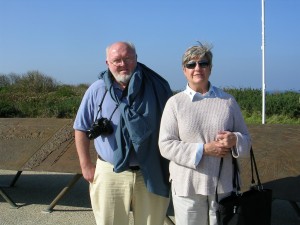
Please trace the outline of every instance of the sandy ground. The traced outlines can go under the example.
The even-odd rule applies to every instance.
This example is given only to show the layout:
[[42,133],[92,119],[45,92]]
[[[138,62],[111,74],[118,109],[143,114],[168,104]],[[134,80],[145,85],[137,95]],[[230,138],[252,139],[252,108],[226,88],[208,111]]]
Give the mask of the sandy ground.
[[[88,184],[81,178],[67,194],[57,203],[52,213],[44,213],[43,210],[45,210],[60,191],[71,179],[73,175],[61,173],[23,172],[16,184],[15,187],[7,188],[2,188],[20,207],[16,209],[12,208],[0,195],[0,225],[31,225],[36,224],[51,225],[55,224],[66,225],[94,225],[95,223],[88,195]],[[286,201],[276,200],[273,202],[272,217],[272,225],[300,225],[300,219],[289,203]],[[0,186],[7,185],[12,181],[15,172],[13,171],[0,170]],[[132,219],[130,221],[130,225],[134,225]]]

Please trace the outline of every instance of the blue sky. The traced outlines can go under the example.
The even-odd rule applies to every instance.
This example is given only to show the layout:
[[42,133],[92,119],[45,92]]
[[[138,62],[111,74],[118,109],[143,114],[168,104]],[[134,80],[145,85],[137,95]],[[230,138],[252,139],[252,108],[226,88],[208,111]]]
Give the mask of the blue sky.
[[[192,0],[188,1],[158,0],[97,0],[0,0],[0,74],[8,74],[12,72],[19,74],[24,74],[32,70],[36,70],[65,84],[76,84],[85,83],[90,84],[97,79],[98,73],[106,69],[105,60],[105,50],[106,46],[116,41],[131,41],[136,45],[139,61],[147,65],[159,73],[168,80],[173,90],[181,90],[185,88],[186,81],[181,68],[181,57],[185,50],[199,41],[210,43],[214,46],[212,50],[214,55],[211,82],[217,87],[250,88],[262,89],[262,57],[261,0]],[[265,42],[266,90],[300,90],[300,28],[300,0],[265,0]]]

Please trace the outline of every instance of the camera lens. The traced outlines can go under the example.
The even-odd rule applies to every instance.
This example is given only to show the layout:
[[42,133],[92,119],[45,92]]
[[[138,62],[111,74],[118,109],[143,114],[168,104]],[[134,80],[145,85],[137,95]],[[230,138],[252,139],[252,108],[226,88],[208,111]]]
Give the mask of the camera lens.
[[87,137],[91,140],[96,138],[101,135],[109,135],[113,133],[113,128],[111,122],[111,121],[106,118],[101,118],[97,120],[92,124],[92,127],[88,130],[86,132]]
[[96,137],[93,131],[94,130],[87,130],[86,133],[87,137],[91,140],[95,139]]

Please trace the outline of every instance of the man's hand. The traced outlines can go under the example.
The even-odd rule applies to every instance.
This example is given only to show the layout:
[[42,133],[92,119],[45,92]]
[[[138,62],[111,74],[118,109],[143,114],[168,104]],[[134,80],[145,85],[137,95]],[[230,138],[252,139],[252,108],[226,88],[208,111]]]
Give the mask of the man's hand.
[[81,167],[83,176],[85,180],[86,180],[91,183],[92,181],[93,183],[95,171],[95,166],[92,164],[88,164],[90,165],[86,165]]

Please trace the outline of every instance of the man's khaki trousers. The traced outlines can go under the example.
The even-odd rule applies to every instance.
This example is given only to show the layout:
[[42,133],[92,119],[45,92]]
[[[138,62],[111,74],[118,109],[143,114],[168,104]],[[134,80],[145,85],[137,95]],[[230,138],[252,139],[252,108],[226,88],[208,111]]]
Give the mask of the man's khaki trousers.
[[113,172],[113,167],[111,164],[98,159],[93,183],[90,184],[90,194],[92,206],[97,225],[129,225],[129,213],[132,209],[135,225],[163,225],[166,215],[169,203],[169,198],[167,198],[151,193],[146,189],[141,171],[132,171],[130,170],[119,173]]

